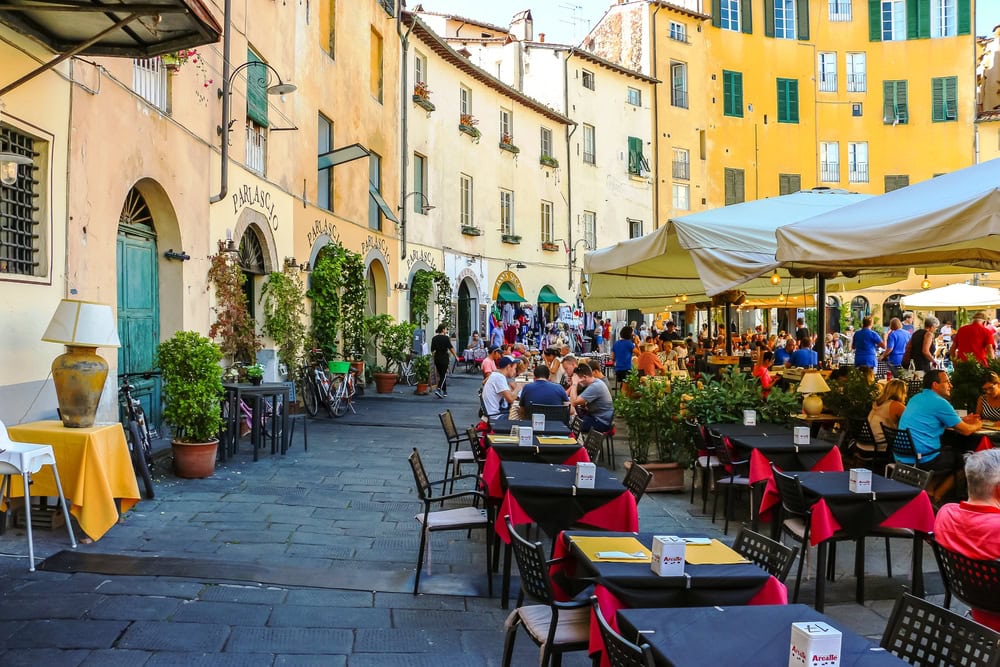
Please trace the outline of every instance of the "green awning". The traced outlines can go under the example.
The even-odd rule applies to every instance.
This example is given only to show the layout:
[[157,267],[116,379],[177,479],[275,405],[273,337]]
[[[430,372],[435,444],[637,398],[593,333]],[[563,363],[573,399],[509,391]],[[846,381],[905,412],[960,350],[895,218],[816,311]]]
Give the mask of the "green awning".
[[519,303],[526,302],[526,299],[519,294],[510,282],[504,282],[500,287],[498,291],[497,300],[502,302]]
[[543,303],[562,304],[567,302],[557,295],[552,287],[545,285],[540,291],[538,299],[538,303]]

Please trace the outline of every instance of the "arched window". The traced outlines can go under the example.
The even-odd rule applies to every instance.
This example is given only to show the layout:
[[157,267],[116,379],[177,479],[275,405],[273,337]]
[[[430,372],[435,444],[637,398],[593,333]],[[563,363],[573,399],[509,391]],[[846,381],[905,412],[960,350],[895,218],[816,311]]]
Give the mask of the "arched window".
[[870,314],[870,305],[868,299],[863,296],[855,296],[851,302],[851,318],[855,325],[856,326],[860,326],[861,320]]
[[242,236],[239,243],[238,262],[244,274],[245,279],[244,286],[244,291],[247,301],[247,305],[251,318],[255,318],[256,314],[255,309],[257,303],[255,287],[255,276],[262,276],[267,274],[265,266],[263,244],[259,235],[260,234],[255,225],[251,224],[247,227]]
[[902,314],[903,310],[901,304],[901,298],[906,295],[896,293],[892,295],[884,301],[882,311],[883,322],[886,326],[893,317],[902,319]]

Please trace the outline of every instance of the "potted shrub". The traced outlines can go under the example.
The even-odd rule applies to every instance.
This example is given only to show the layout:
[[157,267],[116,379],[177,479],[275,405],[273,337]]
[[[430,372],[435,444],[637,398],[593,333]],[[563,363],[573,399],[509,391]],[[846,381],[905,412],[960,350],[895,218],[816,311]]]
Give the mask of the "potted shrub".
[[209,331],[209,338],[219,341],[222,354],[234,362],[251,363],[256,359],[256,352],[262,348],[261,340],[256,332],[254,319],[251,317],[244,287],[246,277],[233,254],[226,249],[224,243],[220,241],[218,252],[210,258],[210,266],[207,277],[214,291],[216,318]]
[[253,385],[259,385],[263,383],[264,367],[260,364],[252,364],[246,368],[246,377],[248,382]]
[[382,394],[391,394],[395,385],[398,381],[398,374],[390,371],[388,365],[378,365],[374,367],[374,381],[377,393]]
[[421,355],[414,358],[412,366],[416,383],[416,389],[415,393],[418,395],[425,395],[429,393],[430,370],[430,355]]
[[386,325],[379,347],[379,351],[385,359],[385,367],[376,370],[375,377],[377,393],[391,393],[392,387],[398,379],[398,371],[405,360],[412,343],[413,334],[416,328],[414,324],[407,322]]
[[846,378],[829,383],[830,391],[822,395],[823,402],[827,410],[840,417],[851,420],[866,420],[874,402],[878,396],[880,389],[878,384],[869,383],[864,373],[856,368],[852,368]]
[[221,380],[223,371],[219,365],[222,355],[220,347],[207,338],[193,331],[179,331],[158,346],[158,362],[163,378],[164,420],[171,428],[175,472],[181,478],[202,478],[213,474],[217,451],[219,431],[222,425],[221,402],[224,394]]

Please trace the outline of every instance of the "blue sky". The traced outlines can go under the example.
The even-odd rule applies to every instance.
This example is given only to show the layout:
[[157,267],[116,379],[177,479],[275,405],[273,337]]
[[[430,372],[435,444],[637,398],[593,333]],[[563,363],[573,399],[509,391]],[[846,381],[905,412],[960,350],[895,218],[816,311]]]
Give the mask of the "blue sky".
[[[486,3],[479,0],[407,0],[407,5],[412,8],[421,3],[426,10],[460,15],[485,21],[500,26],[507,26],[513,13],[531,8],[536,36],[540,32],[546,33],[546,42],[577,43],[602,16],[613,0],[533,0],[492,0]],[[976,35],[985,35],[996,25],[1000,24],[1000,0],[975,0],[977,8]]]

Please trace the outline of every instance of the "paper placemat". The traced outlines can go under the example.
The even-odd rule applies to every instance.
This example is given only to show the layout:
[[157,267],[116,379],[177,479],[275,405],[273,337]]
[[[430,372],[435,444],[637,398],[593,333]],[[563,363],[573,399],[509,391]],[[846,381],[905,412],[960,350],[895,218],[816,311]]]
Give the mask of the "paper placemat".
[[491,443],[503,444],[512,443],[518,443],[519,441],[518,436],[502,435],[489,435],[488,438]]
[[[593,562],[617,562],[650,563],[652,558],[651,551],[634,537],[599,537],[573,536],[569,539]],[[641,558],[603,558],[598,556],[598,552],[620,552],[628,554],[641,552],[645,555]]]
[[685,552],[685,559],[688,564],[696,565],[711,564],[737,564],[748,563],[748,560],[717,539],[713,539],[709,545],[687,544]]
[[557,445],[558,444],[575,444],[577,443],[576,439],[566,436],[541,436],[537,437],[539,444]]

